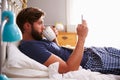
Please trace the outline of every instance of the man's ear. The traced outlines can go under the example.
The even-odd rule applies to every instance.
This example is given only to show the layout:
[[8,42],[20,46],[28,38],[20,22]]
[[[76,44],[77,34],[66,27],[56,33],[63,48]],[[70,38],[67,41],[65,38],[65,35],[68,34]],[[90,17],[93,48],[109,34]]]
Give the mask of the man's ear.
[[24,30],[30,30],[31,28],[31,24],[27,22],[24,24]]

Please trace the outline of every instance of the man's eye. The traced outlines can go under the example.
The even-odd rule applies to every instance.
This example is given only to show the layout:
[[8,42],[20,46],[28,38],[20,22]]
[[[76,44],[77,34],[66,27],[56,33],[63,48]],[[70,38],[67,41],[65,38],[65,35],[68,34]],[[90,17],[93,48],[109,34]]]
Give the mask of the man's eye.
[[41,20],[40,24],[44,24],[43,20],[42,22]]
[[40,25],[44,22],[39,22],[39,26]]

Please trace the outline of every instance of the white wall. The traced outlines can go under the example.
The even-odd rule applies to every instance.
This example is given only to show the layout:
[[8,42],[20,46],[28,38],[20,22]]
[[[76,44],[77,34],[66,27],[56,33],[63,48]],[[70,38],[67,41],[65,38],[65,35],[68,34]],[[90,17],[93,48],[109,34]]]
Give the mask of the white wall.
[[31,7],[36,7],[40,8],[44,11],[46,12],[45,23],[45,25],[53,25],[57,22],[62,22],[65,26],[66,24],[66,0],[28,0],[28,7],[33,6]]
[[72,18],[70,15],[71,19],[68,19],[74,24],[78,24],[76,23],[80,22],[81,18],[81,14],[82,14],[84,15],[84,19],[87,20],[87,24],[89,29],[89,33],[86,40],[86,44],[84,45],[89,46],[109,46],[116,47],[120,48],[120,7],[119,0],[68,0],[70,1],[74,1],[72,2],[73,8],[74,9],[70,8],[72,9],[70,13],[73,13]]

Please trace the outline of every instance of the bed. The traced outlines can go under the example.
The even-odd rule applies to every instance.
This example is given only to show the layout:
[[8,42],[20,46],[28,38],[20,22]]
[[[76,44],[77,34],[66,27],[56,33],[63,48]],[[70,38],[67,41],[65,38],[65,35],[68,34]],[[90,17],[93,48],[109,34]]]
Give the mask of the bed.
[[60,79],[73,80],[71,79],[76,80],[120,80],[120,76],[118,75],[106,74],[102,74],[98,72],[93,72],[89,70],[86,70],[84,69],[80,66],[79,70],[75,71],[71,71],[67,73],[63,74],[59,74],[58,71],[59,63],[57,62],[52,64],[48,67],[45,66],[37,62],[30,58],[25,55],[17,48],[18,42],[14,42],[16,43],[3,43],[2,46],[6,47],[7,51],[6,49],[6,55],[4,55],[5,59],[4,60],[2,69],[3,73],[7,75],[7,77],[11,78],[13,80],[25,80],[23,79],[28,80],[26,79],[31,80],[31,79],[36,80],[62,80]]
[[[23,54],[18,48],[19,42],[10,43],[2,42],[1,46],[2,48],[2,73],[6,75],[6,76],[12,80],[120,80],[120,76],[116,75],[109,74],[105,75],[107,74],[102,74],[98,72],[91,72],[93,71],[83,69],[80,65],[79,70],[75,71],[71,71],[67,73],[63,74],[59,74],[58,72],[59,64],[58,62],[52,64],[48,67],[45,66],[37,62]],[[8,0],[9,2],[10,1],[8,5],[9,7],[9,5],[13,5],[14,3],[14,9],[10,9],[13,10],[17,14],[18,7],[20,11],[21,8],[22,10],[22,4],[24,4],[20,1],[22,0]],[[6,0],[5,0],[2,1],[8,1]],[[2,5],[1,7],[3,7]]]

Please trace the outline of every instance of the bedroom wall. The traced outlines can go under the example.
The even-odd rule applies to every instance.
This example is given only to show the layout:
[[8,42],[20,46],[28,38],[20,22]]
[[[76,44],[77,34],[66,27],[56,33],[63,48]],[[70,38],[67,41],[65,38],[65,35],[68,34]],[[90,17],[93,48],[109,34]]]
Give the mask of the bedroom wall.
[[46,13],[45,21],[45,25],[53,25],[57,22],[60,22],[64,24],[65,26],[67,22],[66,19],[66,0],[28,0],[28,4],[27,2],[28,6],[28,7],[33,6],[34,7],[38,7],[45,11]]

